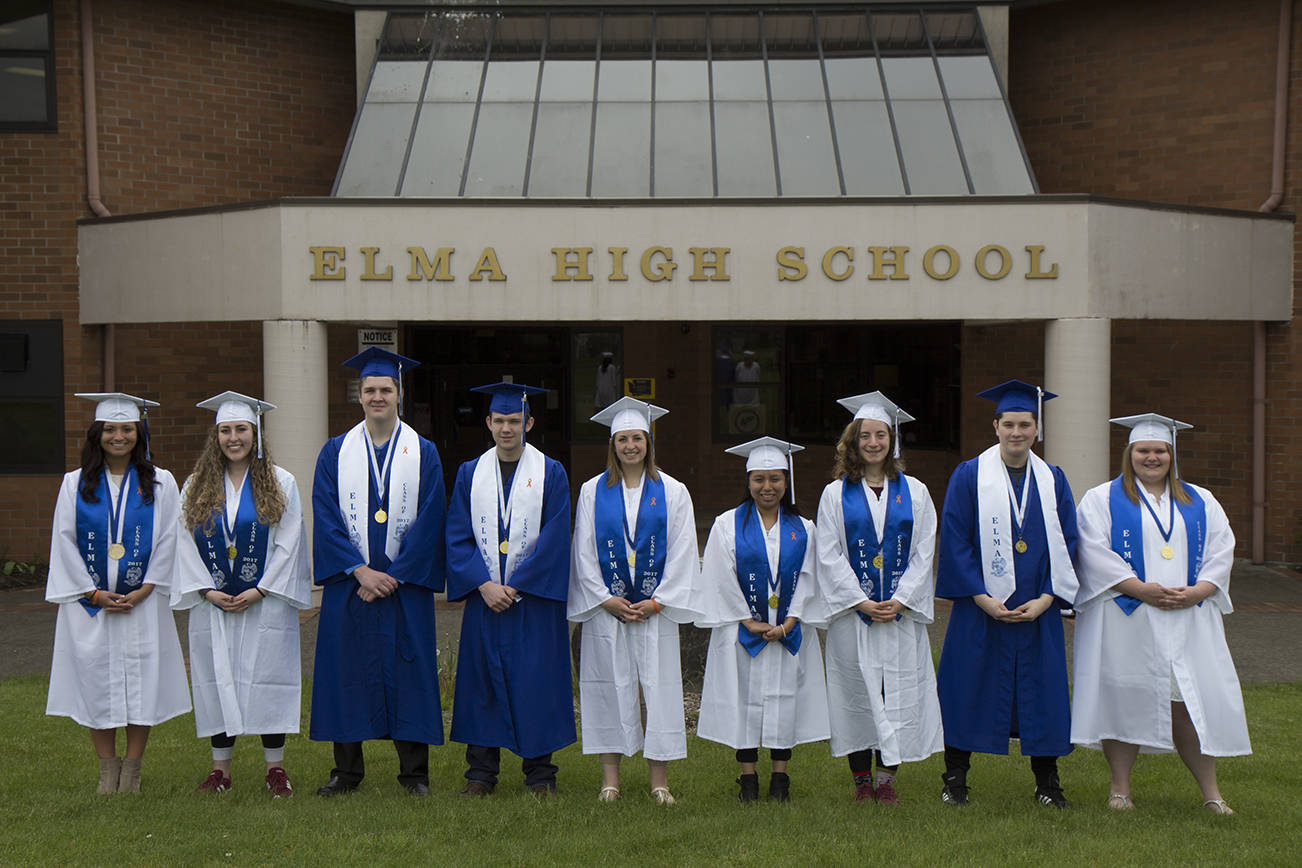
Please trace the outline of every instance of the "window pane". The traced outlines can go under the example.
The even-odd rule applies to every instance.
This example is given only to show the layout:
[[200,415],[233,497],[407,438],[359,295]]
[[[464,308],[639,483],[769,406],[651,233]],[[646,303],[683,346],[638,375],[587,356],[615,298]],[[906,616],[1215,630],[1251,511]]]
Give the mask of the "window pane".
[[538,60],[520,61],[491,61],[488,67],[465,187],[465,196],[521,196],[539,67]]
[[989,59],[985,55],[964,57],[941,57],[939,61],[975,194],[1017,193],[1026,194],[1035,192],[1029,171],[1020,151],[1009,113],[1000,94]]
[[656,60],[656,77],[655,196],[692,196],[711,195],[713,187],[708,104],[709,81],[707,63],[703,60]]
[[549,61],[543,65],[543,77],[528,192],[529,196],[557,196],[578,197],[586,195],[588,149],[595,64],[590,61]]
[[649,195],[651,65],[649,60],[603,60],[599,66],[599,89],[593,162],[592,195],[603,197],[632,197]]
[[429,80],[426,85],[425,97],[400,195],[407,196],[454,196],[458,194],[475,101],[484,64],[479,60],[436,60],[432,64]]
[[[9,21],[10,15],[0,10],[0,49],[11,49],[40,51],[49,49],[49,15],[44,13],[30,14]],[[45,3],[29,3],[28,6],[49,6]],[[17,11],[16,15],[23,15],[23,11]]]
[[770,78],[773,95],[773,110],[783,195],[805,195],[840,194],[821,72],[817,59],[784,59],[769,61]]
[[46,61],[42,58],[4,58],[0,63],[0,122],[43,122],[47,120]]
[[883,59],[883,67],[896,121],[911,194],[964,194],[968,192],[945,106],[942,100],[932,61],[929,57],[888,57]]
[[847,195],[886,195],[903,194],[904,189],[889,118],[882,93],[877,61],[872,57],[829,58],[825,63],[833,109],[839,150]]

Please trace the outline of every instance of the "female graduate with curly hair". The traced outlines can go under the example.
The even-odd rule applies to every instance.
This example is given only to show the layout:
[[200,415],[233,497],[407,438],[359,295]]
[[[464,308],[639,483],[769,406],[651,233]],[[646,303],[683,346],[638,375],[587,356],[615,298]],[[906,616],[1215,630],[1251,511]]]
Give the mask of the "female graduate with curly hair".
[[223,793],[232,787],[230,768],[236,735],[260,734],[267,770],[265,785],[273,797],[289,797],[293,792],[283,762],[286,733],[299,731],[301,681],[298,611],[310,605],[310,583],[300,501],[294,476],[274,464],[262,441],[262,415],[275,405],[228,391],[197,405],[216,412],[216,421],[183,491],[182,540],[179,546],[177,579],[173,587],[172,608],[189,610],[190,655],[197,735],[210,737],[213,768],[196,792]]

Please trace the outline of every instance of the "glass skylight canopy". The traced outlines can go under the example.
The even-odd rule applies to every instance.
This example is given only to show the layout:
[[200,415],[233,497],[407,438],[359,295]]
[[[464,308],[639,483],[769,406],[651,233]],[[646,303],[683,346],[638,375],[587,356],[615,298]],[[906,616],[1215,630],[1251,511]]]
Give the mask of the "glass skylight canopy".
[[611,5],[605,11],[459,8],[389,15],[368,86],[333,191],[336,196],[606,198],[1029,194],[1038,192],[975,9],[836,5],[818,9],[726,6],[715,12]]

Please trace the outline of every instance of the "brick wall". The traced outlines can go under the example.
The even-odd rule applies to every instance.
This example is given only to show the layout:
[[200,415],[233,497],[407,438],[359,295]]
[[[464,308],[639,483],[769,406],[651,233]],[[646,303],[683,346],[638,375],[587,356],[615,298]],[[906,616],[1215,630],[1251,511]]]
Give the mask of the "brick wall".
[[[1185,204],[1255,210],[1269,196],[1279,4],[1271,0],[1130,3],[1125,0],[1075,1],[1014,10],[1011,22],[1010,99],[1043,192],[1077,192]],[[1190,479],[1207,485],[1225,505],[1239,540],[1238,555],[1251,553],[1251,423],[1253,334],[1251,324],[1187,323],[1163,320],[1113,323],[1113,413],[1126,414],[1150,409],[1192,421],[1199,429],[1184,440],[1182,469]],[[1294,537],[1302,511],[1302,480],[1296,468],[1300,445],[1293,425],[1302,410],[1302,343],[1295,320],[1267,327],[1267,560],[1302,561],[1302,546]],[[1296,210],[1302,107],[1302,54],[1295,16],[1285,194],[1281,210]],[[1125,440],[1118,430],[1112,440],[1117,454]],[[965,380],[974,359],[965,352]]]
[[[327,195],[351,124],[355,102],[352,15],[269,2],[94,0],[93,11],[102,200],[114,215],[302,195]],[[80,4],[72,0],[54,2],[57,133],[0,133],[0,316],[64,320],[67,466],[76,465],[90,405],[71,397],[73,391],[99,391],[103,383],[102,328],[80,326],[77,300],[76,219],[91,216],[86,200]],[[116,387],[163,401],[154,424],[159,462],[182,478],[192,464],[207,423],[192,404],[226,387],[257,394],[261,391],[261,328],[258,323],[119,327]],[[0,507],[0,552],[46,557],[58,476],[0,477],[0,502],[24,507]]]

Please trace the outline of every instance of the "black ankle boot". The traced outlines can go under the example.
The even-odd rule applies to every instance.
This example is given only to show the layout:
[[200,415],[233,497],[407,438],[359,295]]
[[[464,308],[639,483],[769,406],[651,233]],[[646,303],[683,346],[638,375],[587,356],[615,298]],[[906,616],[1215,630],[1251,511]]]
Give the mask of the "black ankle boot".
[[784,772],[772,772],[770,780],[768,798],[771,800],[782,802],[789,802],[790,777]]
[[739,794],[739,799],[742,804],[749,804],[757,801],[759,791],[758,776],[755,772],[748,774],[743,774],[736,780],[740,787]]

